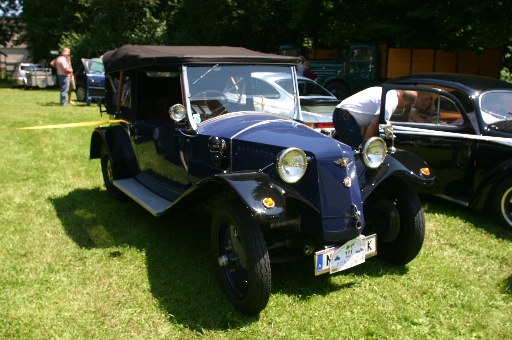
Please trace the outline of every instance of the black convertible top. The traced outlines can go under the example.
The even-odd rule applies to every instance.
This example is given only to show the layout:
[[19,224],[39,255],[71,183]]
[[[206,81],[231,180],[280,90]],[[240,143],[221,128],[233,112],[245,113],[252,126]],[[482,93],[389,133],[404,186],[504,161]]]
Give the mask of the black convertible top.
[[107,73],[136,68],[161,65],[200,64],[208,63],[223,64],[231,63],[240,64],[267,64],[290,65],[296,64],[300,62],[299,57],[294,57],[263,53],[250,50],[245,48],[224,46],[168,46],[160,45],[156,46],[148,45],[124,45],[116,50],[112,50],[105,53],[103,57],[103,62]]
[[414,74],[402,76],[388,80],[386,83],[405,84],[421,84],[419,83],[453,87],[465,87],[468,92],[471,90],[483,91],[493,89],[512,89],[512,84],[506,82],[495,78],[463,74],[439,73],[427,73],[423,74]]

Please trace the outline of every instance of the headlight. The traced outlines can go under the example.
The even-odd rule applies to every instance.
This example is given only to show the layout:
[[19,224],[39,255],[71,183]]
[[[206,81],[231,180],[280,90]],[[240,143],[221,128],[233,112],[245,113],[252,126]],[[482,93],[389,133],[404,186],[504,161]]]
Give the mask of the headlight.
[[287,183],[294,183],[298,181],[302,178],[306,171],[307,167],[307,161],[305,153],[301,150],[297,148],[291,147],[279,153],[277,157],[277,170],[282,180]]
[[180,121],[186,117],[186,108],[181,104],[176,104],[172,106],[171,106],[169,110],[169,114],[172,120],[179,122]]
[[363,144],[361,156],[364,163],[367,167],[372,168],[376,168],[382,164],[386,156],[386,144],[382,138],[376,137],[372,137]]

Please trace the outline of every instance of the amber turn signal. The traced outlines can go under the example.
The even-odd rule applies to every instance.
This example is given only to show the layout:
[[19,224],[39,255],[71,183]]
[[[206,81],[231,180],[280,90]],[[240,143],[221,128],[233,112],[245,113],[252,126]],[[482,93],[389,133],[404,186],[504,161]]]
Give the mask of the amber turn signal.
[[430,169],[428,168],[421,168],[420,171],[421,174],[425,176],[429,176],[430,174]]
[[273,199],[267,197],[262,200],[263,205],[267,208],[273,208],[275,205],[275,203]]

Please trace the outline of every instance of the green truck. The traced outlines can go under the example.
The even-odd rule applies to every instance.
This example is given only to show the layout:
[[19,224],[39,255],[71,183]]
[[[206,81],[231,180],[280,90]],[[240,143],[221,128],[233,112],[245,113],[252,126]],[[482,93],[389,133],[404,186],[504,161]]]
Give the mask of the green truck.
[[294,45],[281,45],[277,47],[275,54],[295,56],[301,55],[310,61],[310,69],[319,76],[318,83],[326,88],[339,99],[343,99],[363,89],[380,84],[387,79],[414,73],[457,73],[478,75],[499,78],[501,66],[501,50],[467,51],[446,51],[439,49],[391,48],[384,44],[378,45],[363,43],[349,43],[335,49],[307,49]]

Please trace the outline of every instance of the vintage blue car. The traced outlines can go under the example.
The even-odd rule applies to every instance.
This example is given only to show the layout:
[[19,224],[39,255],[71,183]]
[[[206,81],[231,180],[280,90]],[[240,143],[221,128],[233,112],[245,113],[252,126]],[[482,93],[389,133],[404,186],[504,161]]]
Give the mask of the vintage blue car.
[[478,76],[458,74],[420,74],[405,76],[393,79],[383,85],[384,90],[397,87],[417,90],[419,102],[409,111],[395,112],[390,119],[394,129],[395,145],[418,155],[436,170],[436,183],[431,187],[419,186],[415,188],[421,193],[433,194],[476,210],[491,212],[493,216],[507,228],[512,228],[512,84],[496,79]]
[[[230,302],[243,314],[257,314],[266,307],[271,291],[271,262],[289,261],[306,256],[315,257],[314,274],[333,273],[364,263],[366,258],[377,254],[385,260],[401,266],[414,259],[422,247],[425,225],[421,202],[408,181],[429,185],[434,181],[434,173],[426,163],[412,154],[399,150],[387,150],[384,140],[377,137],[369,139],[356,150],[303,124],[295,68],[298,58],[261,53],[235,47],[168,46],[140,46],[126,45],[103,55],[107,79],[105,106],[100,105],[100,111],[109,113],[110,123],[95,129],[91,136],[90,158],[100,160],[107,193],[115,200],[133,199],[156,217],[195,207],[211,213],[211,225],[204,228],[210,235],[215,267],[222,287]],[[293,84],[293,99],[288,104],[293,117],[273,112],[270,104],[277,95],[255,77],[263,72],[285,74]]]

